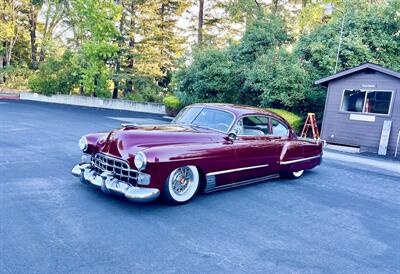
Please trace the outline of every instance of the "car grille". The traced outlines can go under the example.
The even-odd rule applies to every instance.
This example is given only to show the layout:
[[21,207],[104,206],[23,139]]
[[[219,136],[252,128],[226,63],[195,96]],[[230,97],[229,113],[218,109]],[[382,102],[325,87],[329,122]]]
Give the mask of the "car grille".
[[136,186],[138,173],[136,170],[132,170],[129,166],[127,162],[121,159],[109,156],[101,153],[97,153],[92,159],[92,165],[96,172],[100,174],[105,171],[112,172],[116,178],[120,180],[131,184]]

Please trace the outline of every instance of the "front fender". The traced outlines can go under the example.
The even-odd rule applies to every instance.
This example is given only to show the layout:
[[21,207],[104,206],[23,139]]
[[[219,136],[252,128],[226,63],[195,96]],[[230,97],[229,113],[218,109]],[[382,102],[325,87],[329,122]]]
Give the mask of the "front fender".
[[85,152],[85,153],[93,155],[94,154],[101,150],[105,146],[108,133],[92,133],[84,136],[87,139],[88,143],[88,148]]
[[145,172],[151,175],[151,187],[155,187],[161,190],[166,179],[173,170],[179,167],[187,165],[193,165],[197,167],[202,175],[214,171],[229,169],[235,156],[235,152],[231,143],[227,142],[225,143],[203,143],[171,145],[154,147],[143,150],[147,158],[147,166],[144,172]]

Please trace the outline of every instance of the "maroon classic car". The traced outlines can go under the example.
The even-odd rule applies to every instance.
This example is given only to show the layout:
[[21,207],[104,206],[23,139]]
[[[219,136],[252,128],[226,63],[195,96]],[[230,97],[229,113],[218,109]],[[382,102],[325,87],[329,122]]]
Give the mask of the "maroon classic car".
[[80,177],[81,183],[97,186],[104,192],[122,195],[132,201],[144,202],[154,200],[160,196],[169,203],[178,204],[189,201],[197,192],[207,193],[263,181],[281,176],[298,179],[306,169],[310,169],[320,164],[322,159],[322,143],[299,139],[293,130],[283,118],[271,112],[253,107],[223,104],[196,104],[184,108],[170,124],[141,126],[126,124],[108,133],[96,133],[83,136],[79,142],[79,147],[83,151],[82,162],[74,167],[72,171],[73,175]]

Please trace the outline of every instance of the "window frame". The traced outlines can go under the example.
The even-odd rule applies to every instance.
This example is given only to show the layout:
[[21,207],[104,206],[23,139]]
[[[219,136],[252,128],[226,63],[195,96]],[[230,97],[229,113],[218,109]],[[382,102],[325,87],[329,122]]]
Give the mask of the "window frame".
[[[231,123],[228,128],[227,131],[222,131],[217,129],[211,128],[207,128],[210,130],[211,130],[222,133],[227,134],[231,131],[237,120],[237,116],[231,111],[223,109],[216,107],[205,105],[204,106],[192,105],[193,106],[188,106],[181,110],[182,111],[187,108],[199,108],[201,109],[197,115],[188,123],[182,124],[183,125],[191,125],[196,126],[192,124],[204,109],[210,109],[219,111],[227,113],[231,115],[232,115],[233,118]],[[175,120],[171,121],[174,122],[174,121]]]
[[[342,113],[356,114],[365,115],[382,116],[389,117],[391,116],[394,98],[395,92],[394,90],[390,90],[380,89],[379,90],[375,89],[351,89],[347,88],[349,89],[343,89],[342,92],[341,99],[339,107],[339,112]],[[387,114],[379,113],[377,113],[365,112],[365,110],[367,99],[366,101],[369,92],[391,92],[391,96],[389,106],[389,110]],[[346,90],[351,91],[359,90],[360,91],[365,92],[364,100],[362,110],[362,112],[350,111],[348,111],[342,110],[343,103],[344,97],[344,93]]]
[[267,118],[268,120],[268,130],[269,134],[259,135],[251,135],[237,134],[238,137],[266,137],[271,136],[271,117],[267,115],[259,114],[245,114],[247,115],[240,116],[237,120],[233,127],[232,126],[232,130],[235,128],[240,121],[247,117],[251,117],[254,116],[258,117],[258,116]]
[[[276,118],[270,117],[270,135],[267,136],[270,136],[278,138],[289,138],[291,134],[291,128],[285,123],[281,120]],[[286,129],[287,131],[287,135],[273,135],[273,131],[272,120],[274,120],[278,122],[283,125]]]

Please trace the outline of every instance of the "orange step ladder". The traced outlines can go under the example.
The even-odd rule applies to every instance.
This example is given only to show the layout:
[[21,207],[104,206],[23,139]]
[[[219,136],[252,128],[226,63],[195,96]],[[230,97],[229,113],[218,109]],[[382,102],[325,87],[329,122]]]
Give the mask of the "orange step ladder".
[[302,131],[301,136],[303,138],[307,138],[307,135],[310,127],[311,127],[314,140],[319,140],[320,138],[320,137],[319,133],[315,116],[315,113],[308,113],[307,118]]

